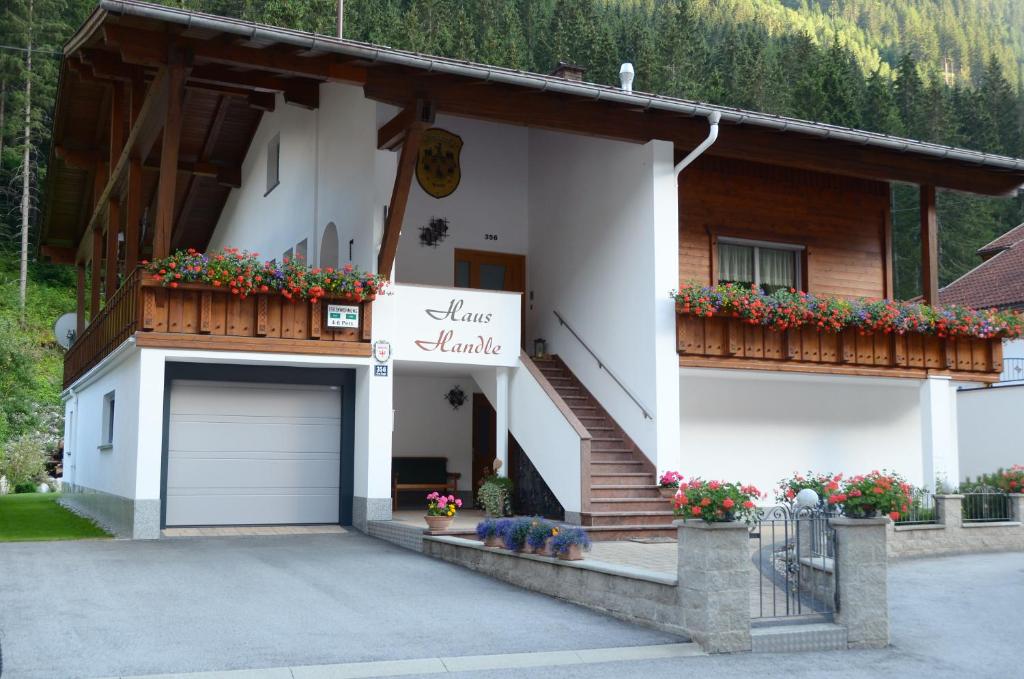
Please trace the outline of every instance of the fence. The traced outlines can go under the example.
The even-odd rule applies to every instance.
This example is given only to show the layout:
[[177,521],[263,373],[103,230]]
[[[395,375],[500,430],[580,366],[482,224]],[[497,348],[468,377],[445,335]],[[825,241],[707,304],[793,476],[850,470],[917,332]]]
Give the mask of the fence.
[[1000,522],[1014,520],[1009,495],[996,488],[989,486],[975,486],[970,491],[963,494],[962,511],[963,523]]
[[999,380],[1005,382],[1020,381],[1024,381],[1024,358],[1016,357],[1003,358],[1003,371]]
[[937,514],[934,496],[929,492],[919,489],[915,489],[912,494],[911,503],[908,511],[903,513],[900,519],[894,523],[901,526],[937,524]]
[[788,618],[802,618],[810,620],[831,620],[838,607],[838,571],[835,560],[836,550],[836,535],[828,520],[835,515],[820,509],[809,509],[780,505],[762,511],[750,534],[753,544],[756,582],[751,616],[755,619]]

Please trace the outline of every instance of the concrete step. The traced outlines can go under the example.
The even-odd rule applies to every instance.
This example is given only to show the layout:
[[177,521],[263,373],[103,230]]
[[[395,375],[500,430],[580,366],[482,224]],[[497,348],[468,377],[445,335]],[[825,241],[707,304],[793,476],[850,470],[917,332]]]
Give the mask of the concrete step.
[[609,498],[660,497],[657,484],[637,484],[598,484],[590,486],[591,497],[592,501],[601,498]]
[[674,513],[670,510],[595,512],[585,513],[582,520],[585,526],[613,526],[636,525],[662,525],[671,524],[675,519]]
[[592,467],[590,477],[592,486],[603,485],[619,485],[624,486],[628,485],[645,486],[650,485],[655,483],[654,473],[645,472],[615,472],[601,471]]
[[760,625],[752,627],[751,632],[752,648],[753,652],[790,652],[844,650],[848,648],[847,628],[833,623],[819,622],[815,623]]
[[633,461],[635,458],[632,451],[626,450],[591,450],[591,460],[610,461]]
[[672,506],[670,501],[659,496],[655,497],[591,498],[591,512],[608,512],[612,513],[625,512],[643,512],[663,510]]
[[591,459],[591,474],[598,473],[636,473],[643,471],[643,463],[635,460],[609,461],[596,460]]
[[677,538],[677,528],[670,525],[666,526],[657,524],[650,525],[646,524],[632,524],[617,526],[589,526],[585,528],[592,541],[601,541],[624,540],[635,538]]

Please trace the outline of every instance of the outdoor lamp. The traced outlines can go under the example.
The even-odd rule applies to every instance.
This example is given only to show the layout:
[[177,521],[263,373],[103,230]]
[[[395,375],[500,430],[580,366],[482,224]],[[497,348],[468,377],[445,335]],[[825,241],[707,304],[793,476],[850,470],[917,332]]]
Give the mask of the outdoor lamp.
[[797,493],[796,498],[797,503],[800,507],[811,508],[818,506],[820,500],[818,495],[812,488],[804,488]]
[[546,340],[542,338],[538,338],[534,340],[534,358],[541,359],[545,357],[546,353]]

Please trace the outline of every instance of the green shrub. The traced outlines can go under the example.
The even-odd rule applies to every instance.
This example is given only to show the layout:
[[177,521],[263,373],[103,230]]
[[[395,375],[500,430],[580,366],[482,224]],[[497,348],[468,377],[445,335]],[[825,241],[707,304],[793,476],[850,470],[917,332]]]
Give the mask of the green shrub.
[[36,491],[37,487],[34,483],[28,482],[22,482],[14,485],[14,493],[19,494],[32,493]]
[[44,442],[38,436],[30,435],[25,435],[8,442],[0,451],[0,476],[5,476],[12,487],[16,489],[21,485],[28,484],[34,489],[37,482],[43,479],[45,475],[45,465],[48,453]]
[[510,516],[512,512],[511,502],[513,486],[511,480],[506,477],[500,477],[495,474],[484,479],[477,493],[478,500],[488,515],[492,517]]

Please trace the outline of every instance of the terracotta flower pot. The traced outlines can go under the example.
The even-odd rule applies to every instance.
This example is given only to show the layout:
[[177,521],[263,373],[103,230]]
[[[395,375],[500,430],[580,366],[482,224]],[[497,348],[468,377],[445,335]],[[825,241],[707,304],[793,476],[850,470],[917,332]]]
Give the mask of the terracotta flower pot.
[[671,487],[665,487],[659,486],[659,492],[662,498],[669,499],[674,498],[679,488]]
[[537,555],[549,557],[553,557],[554,555],[552,545],[553,535],[546,538],[543,546],[535,552]]
[[524,554],[532,554],[535,552],[535,548],[527,543],[524,543],[519,551]]
[[564,552],[557,554],[558,559],[571,561],[584,559],[581,547],[578,545],[573,544],[568,546],[568,549]]
[[454,516],[436,516],[426,515],[425,518],[428,528],[431,532],[435,532],[447,530],[451,525],[454,520]]
[[497,535],[491,535],[486,538],[484,542],[485,547],[498,548],[502,548],[504,545],[503,541],[501,537]]

